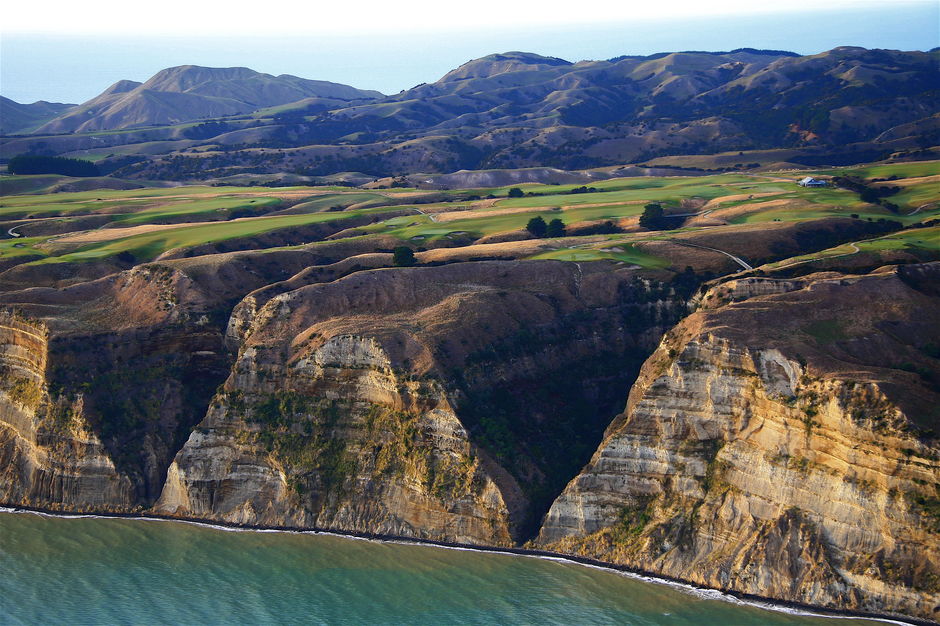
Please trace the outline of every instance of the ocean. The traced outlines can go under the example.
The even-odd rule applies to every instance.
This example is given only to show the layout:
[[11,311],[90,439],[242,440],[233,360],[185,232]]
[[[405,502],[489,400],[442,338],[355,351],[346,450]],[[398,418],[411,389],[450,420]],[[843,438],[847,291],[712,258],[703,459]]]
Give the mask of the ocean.
[[483,624],[778,625],[812,625],[845,626],[877,623],[870,620],[821,617],[783,609],[771,610],[708,592],[559,560],[399,543],[379,542],[324,534],[230,530],[209,526],[158,520],[55,517],[29,513],[0,512],[0,624]]

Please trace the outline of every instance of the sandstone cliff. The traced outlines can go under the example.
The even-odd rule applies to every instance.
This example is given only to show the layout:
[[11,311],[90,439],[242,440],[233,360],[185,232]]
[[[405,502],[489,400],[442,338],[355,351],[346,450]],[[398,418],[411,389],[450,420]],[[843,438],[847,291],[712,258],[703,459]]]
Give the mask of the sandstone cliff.
[[0,316],[0,426],[0,502],[55,508],[86,510],[126,510],[134,505],[133,490],[128,480],[118,474],[99,437],[92,432],[84,418],[82,398],[52,401],[47,391],[46,364],[48,349],[48,330],[42,325],[5,313]]
[[72,511],[153,512],[173,516],[263,525],[292,525],[499,546],[523,544],[591,557],[713,587],[823,606],[936,618],[940,597],[940,451],[936,429],[940,404],[940,265],[880,269],[862,277],[830,273],[784,280],[752,277],[720,282],[695,300],[700,310],[687,318],[686,293],[627,269],[601,263],[487,261],[418,268],[364,269],[388,262],[381,254],[316,267],[308,253],[291,251],[291,265],[241,254],[152,264],[67,288],[34,288],[0,295],[0,304],[28,314],[0,317],[0,503]]
[[[43,321],[40,325],[20,322],[2,335],[6,366],[0,380],[8,391],[0,403],[0,425],[3,429],[4,455],[0,469],[6,475],[0,487],[5,502],[55,509],[129,511],[150,507],[161,491],[168,465],[195,423],[204,416],[210,396],[227,372],[227,359],[222,349],[222,324],[205,295],[182,273],[160,266],[143,266],[106,278],[64,289],[37,288],[4,294],[5,304]],[[13,369],[13,350],[30,353],[32,367]],[[24,403],[16,391],[28,383],[30,403]],[[43,329],[42,333],[22,330],[19,326]]]
[[258,363],[260,349],[250,346],[243,353],[233,375],[170,468],[166,485],[155,510],[168,514],[243,523],[328,528],[475,543],[510,545],[510,512],[502,493],[486,472],[487,458],[472,443],[441,389],[431,382],[419,381],[392,368],[388,355],[373,338],[339,334],[305,355],[289,359],[289,363]]
[[715,306],[692,315],[667,334],[656,353],[646,362],[623,413],[614,421],[593,458],[551,507],[536,543],[540,546],[631,566],[712,587],[837,608],[899,613],[937,620],[940,601],[940,448],[934,431],[940,399],[938,348],[940,344],[940,267],[887,269],[863,277],[819,275],[777,284],[754,278],[715,287],[703,300]]
[[162,513],[249,523],[310,526],[499,545],[526,538],[562,486],[587,459],[641,364],[663,333],[684,311],[682,300],[667,288],[638,279],[633,273],[554,262],[523,263],[483,262],[428,268],[360,272],[339,280],[251,294],[237,308],[229,327],[229,342],[240,346],[238,359],[221,392],[170,468],[167,484],[156,508]]

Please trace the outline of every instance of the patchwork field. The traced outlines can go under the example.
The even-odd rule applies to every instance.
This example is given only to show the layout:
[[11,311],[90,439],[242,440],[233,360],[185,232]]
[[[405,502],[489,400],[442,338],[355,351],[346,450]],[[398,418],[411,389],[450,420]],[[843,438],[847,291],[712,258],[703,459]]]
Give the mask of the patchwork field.
[[[489,256],[628,264],[654,271],[680,271],[688,265],[698,272],[724,273],[763,263],[762,271],[775,271],[809,263],[857,255],[872,263],[904,253],[921,258],[940,257],[937,226],[929,227],[940,214],[940,161],[873,165],[816,171],[677,177],[638,177],[604,180],[588,186],[527,184],[510,187],[432,191],[403,188],[365,190],[345,187],[264,187],[186,186],[48,192],[75,180],[52,176],[3,177],[0,204],[0,278],[34,273],[30,268],[53,264],[76,265],[75,271],[104,274],[124,266],[165,258],[179,258],[242,250],[297,249],[319,242],[356,238],[356,249],[387,253],[396,245],[407,246],[432,263]],[[801,188],[795,182],[806,175],[853,177],[875,188],[890,186],[890,203],[865,203],[856,191],[840,187]],[[525,227],[536,216],[548,222],[560,218],[568,236],[537,239]],[[660,204],[668,220],[661,231],[642,228],[639,217],[650,203]],[[433,249],[466,248],[463,253],[430,254]]]

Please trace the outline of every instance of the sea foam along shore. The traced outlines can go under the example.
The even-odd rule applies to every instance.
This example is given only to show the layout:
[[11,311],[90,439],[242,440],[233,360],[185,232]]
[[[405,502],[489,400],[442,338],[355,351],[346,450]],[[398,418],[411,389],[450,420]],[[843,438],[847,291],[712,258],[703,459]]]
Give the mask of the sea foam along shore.
[[648,583],[664,585],[704,599],[716,600],[799,616],[816,617],[831,619],[860,619],[903,626],[932,626],[932,622],[910,618],[829,609],[796,603],[782,602],[761,597],[698,586],[690,583],[587,558],[538,550],[469,545],[414,538],[323,529],[311,529],[284,527],[268,527],[148,514],[122,513],[92,513],[55,511],[47,509],[0,504],[0,514],[28,514],[61,519],[125,519],[142,521],[183,523],[226,532],[256,532],[330,536],[344,539],[413,546],[436,547],[450,550],[497,554],[540,559],[583,566],[612,573]]

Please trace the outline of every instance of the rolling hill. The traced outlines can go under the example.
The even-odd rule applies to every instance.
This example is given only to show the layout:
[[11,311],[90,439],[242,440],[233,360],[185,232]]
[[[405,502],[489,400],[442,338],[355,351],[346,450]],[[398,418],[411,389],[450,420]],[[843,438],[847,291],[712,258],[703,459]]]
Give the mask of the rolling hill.
[[170,124],[244,113],[265,107],[288,103],[311,97],[325,99],[336,105],[350,101],[382,97],[379,92],[361,90],[342,84],[304,79],[288,75],[273,76],[244,68],[214,68],[186,65],[162,70],[144,83],[126,80],[119,81],[91,100],[44,124],[37,132],[42,133],[83,132]]
[[22,104],[0,95],[0,134],[11,134],[27,132],[34,130],[39,126],[76,106],[72,104],[55,103],[43,101],[39,101],[29,104]]
[[[898,51],[843,47],[807,57],[784,51],[741,49],[724,52],[679,52],[575,62],[523,52],[493,54],[467,62],[438,79],[391,96],[287,76],[274,77],[243,68],[216,69],[185,66],[162,71],[142,85],[123,80],[92,100],[46,124],[33,137],[0,139],[0,158],[35,152],[96,160],[103,171],[122,177],[173,180],[208,180],[243,175],[322,177],[350,171],[374,178],[412,174],[445,174],[462,170],[545,168],[576,170],[633,164],[656,165],[655,160],[686,155],[727,155],[720,159],[676,160],[675,165],[700,169],[843,165],[882,159],[894,154],[926,159],[940,143],[940,52]],[[197,118],[208,122],[192,127]]]

